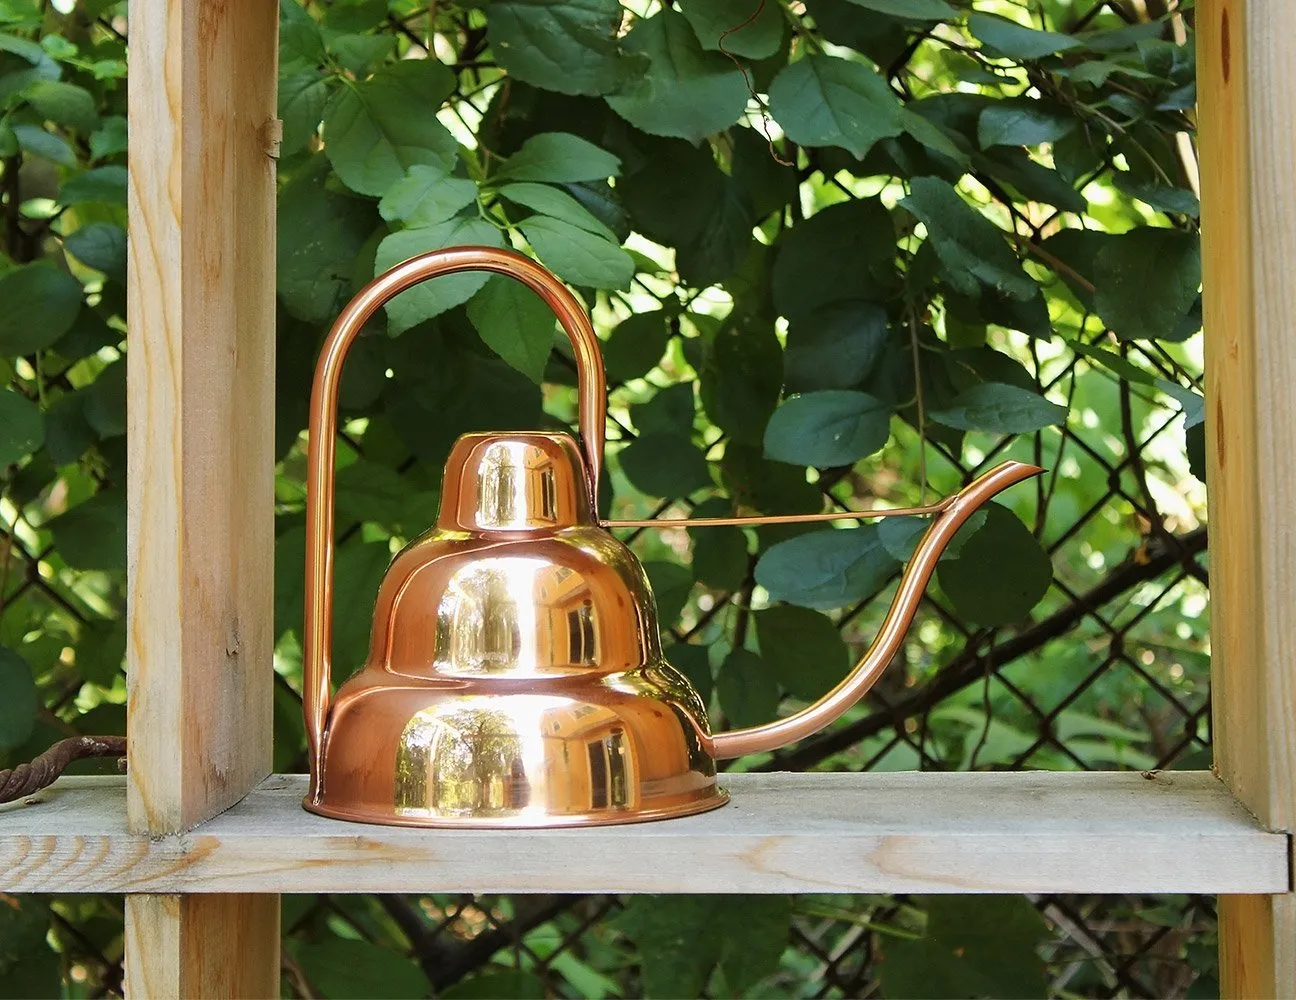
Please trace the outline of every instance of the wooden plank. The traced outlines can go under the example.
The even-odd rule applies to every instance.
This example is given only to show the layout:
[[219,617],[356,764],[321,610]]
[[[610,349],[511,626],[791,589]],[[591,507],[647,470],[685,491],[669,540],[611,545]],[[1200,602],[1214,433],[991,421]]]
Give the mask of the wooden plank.
[[737,774],[723,778],[734,800],[714,813],[654,823],[566,830],[431,830],[346,823],[304,813],[305,775],[273,776],[235,807],[190,833],[155,840],[130,834],[121,818],[122,780],[114,778],[63,779],[31,805],[0,810],[0,891],[485,892],[1276,892],[1288,885],[1287,837],[1263,831],[1208,772],[1163,772],[1150,780],[1136,773],[1007,773]]
[[[1296,534],[1289,525],[1290,498],[1296,486],[1296,358],[1290,326],[1296,311],[1296,192],[1290,181],[1296,155],[1296,56],[1288,42],[1296,28],[1296,5],[1287,0],[1203,0],[1196,7],[1201,160],[1212,618],[1214,751],[1217,769],[1241,802],[1272,830],[1296,830],[1296,587]],[[1296,996],[1296,897],[1289,892],[1264,901],[1221,899],[1221,985],[1225,996]]]
[[128,997],[239,997],[264,998],[280,996],[278,944],[280,907],[278,895],[223,894],[128,897],[128,902],[147,897],[150,906],[127,906],[126,951],[124,957],[125,987]]
[[191,0],[134,0],[131,10],[131,87],[129,401],[129,809],[133,828],[158,833],[186,830],[239,800],[270,769],[272,685],[274,290],[274,169],[265,145],[267,123],[275,117],[276,5],[259,0],[214,4]]
[[[271,153],[276,105],[277,8],[266,0],[131,0],[128,327],[128,787],[124,805],[132,830],[159,836],[188,829],[235,803],[268,772],[271,760],[274,347],[274,166]],[[277,901],[266,896],[196,901],[134,895],[127,900],[126,942],[132,983],[141,996],[177,996],[278,995]]]
[[1224,895],[1219,897],[1218,908],[1220,919],[1220,979],[1222,996],[1266,1000],[1270,998],[1294,996],[1292,970],[1296,968],[1296,912],[1290,892],[1282,895]]

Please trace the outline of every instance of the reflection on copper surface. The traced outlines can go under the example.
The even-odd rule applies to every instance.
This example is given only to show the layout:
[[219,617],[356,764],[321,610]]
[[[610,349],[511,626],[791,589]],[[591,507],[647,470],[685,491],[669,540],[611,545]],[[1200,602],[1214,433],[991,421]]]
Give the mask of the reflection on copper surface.
[[[417,257],[372,282],[342,314],[326,342],[313,391],[308,462],[308,528],[304,698],[313,777],[306,808],[341,819],[423,826],[541,827],[612,823],[686,815],[723,805],[727,796],[716,784],[715,759],[769,750],[823,728],[856,703],[892,658],[944,547],[975,509],[1000,490],[1040,470],[1006,462],[947,500],[920,511],[934,516],[905,572],[875,643],[835,690],[799,713],[761,726],[713,735],[698,693],[662,656],[656,606],[643,567],[628,547],[597,522],[591,498],[602,457],[604,385],[596,338],[577,299],[538,265],[509,251],[461,247]],[[342,361],[359,328],[388,298],[425,277],[478,267],[512,275],[540,292],[572,338],[580,381],[582,450],[570,435],[530,432],[463,435],[448,456],[437,523],[395,556],[378,592],[368,659],[333,696],[329,686],[333,572],[333,460],[337,393]],[[838,515],[797,515],[792,520],[815,520]]]

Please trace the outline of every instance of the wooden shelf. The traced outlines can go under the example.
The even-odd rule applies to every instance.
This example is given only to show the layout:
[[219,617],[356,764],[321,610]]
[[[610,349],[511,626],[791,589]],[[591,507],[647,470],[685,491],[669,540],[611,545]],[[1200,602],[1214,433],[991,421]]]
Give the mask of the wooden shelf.
[[747,774],[724,777],[732,803],[710,814],[655,823],[563,831],[445,831],[342,823],[306,813],[300,806],[305,776],[272,775],[232,809],[185,835],[155,839],[127,833],[123,778],[66,778],[30,799],[0,809],[0,891],[13,892],[549,892],[1042,892],[1046,891],[1283,893],[1289,884],[1288,837],[1263,830],[1210,773],[1014,773]]

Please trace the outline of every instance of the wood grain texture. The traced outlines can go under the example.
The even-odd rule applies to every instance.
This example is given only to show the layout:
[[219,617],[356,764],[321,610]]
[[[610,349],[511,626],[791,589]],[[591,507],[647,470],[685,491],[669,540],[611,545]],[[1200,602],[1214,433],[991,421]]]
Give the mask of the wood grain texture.
[[129,813],[133,829],[158,833],[182,832],[231,805],[268,772],[271,758],[272,694],[274,287],[274,162],[265,147],[275,113],[276,5],[265,0],[132,0],[130,60],[130,237],[128,381],[129,639],[128,649]]
[[[272,667],[275,186],[271,123],[276,115],[277,6],[267,0],[131,0],[128,318],[128,784],[121,808],[134,832],[156,835],[186,831],[238,801],[270,770],[272,730]],[[127,978],[131,994],[152,997],[278,996],[278,900],[272,896],[219,897],[129,896],[126,905]]]
[[1296,310],[1296,191],[1290,179],[1296,159],[1296,54],[1287,41],[1296,30],[1296,5],[1286,0],[1207,0],[1198,7],[1209,494],[1211,547],[1214,748],[1219,770],[1238,796],[1267,826],[1296,830],[1296,550],[1290,500],[1296,489],[1296,347],[1291,326]]
[[[1296,532],[1292,528],[1290,499],[1296,489],[1296,347],[1290,328],[1296,307],[1296,191],[1291,180],[1296,157],[1296,53],[1289,43],[1296,26],[1296,5],[1289,0],[1203,0],[1196,7],[1201,158],[1211,583],[1213,740],[1217,769],[1237,797],[1271,830],[1296,830]],[[1257,997],[1296,996],[1296,896],[1289,892],[1266,899],[1223,898],[1220,904],[1221,984],[1224,996]]]
[[132,997],[163,998],[209,998],[227,997],[272,998],[280,996],[278,944],[280,911],[278,895],[235,894],[173,895],[128,896],[128,902],[146,904],[128,906],[124,966],[126,995]]
[[1287,837],[1264,831],[1207,772],[1163,772],[1152,780],[1135,773],[1025,773],[746,774],[723,778],[734,799],[726,808],[699,816],[653,823],[562,831],[449,831],[352,824],[307,814],[299,805],[307,787],[304,775],[273,776],[232,809],[187,834],[153,840],[130,834],[121,819],[122,783],[117,778],[65,778],[38,796],[38,804],[0,809],[0,891],[243,892],[1088,892],[1276,892],[1288,885]]

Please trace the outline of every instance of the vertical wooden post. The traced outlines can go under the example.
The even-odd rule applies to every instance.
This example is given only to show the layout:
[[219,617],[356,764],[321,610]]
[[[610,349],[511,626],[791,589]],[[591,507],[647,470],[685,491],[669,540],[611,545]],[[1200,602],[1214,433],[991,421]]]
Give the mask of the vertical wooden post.
[[[270,769],[272,729],[274,246],[274,142],[276,106],[277,6],[273,0],[130,0],[130,74],[129,469],[128,813],[132,828],[158,835],[187,830],[238,801]],[[152,997],[278,996],[278,896],[140,896],[127,898],[126,983],[131,994]]]
[[[1218,773],[1265,826],[1289,832],[1296,828],[1296,536],[1291,499],[1296,489],[1296,254],[1296,54],[1289,45],[1296,28],[1296,5],[1289,0],[1204,0],[1197,5],[1199,104],[1201,134],[1212,621],[1214,750]],[[1220,897],[1221,986],[1225,997],[1296,997],[1296,895],[1269,897]]]

